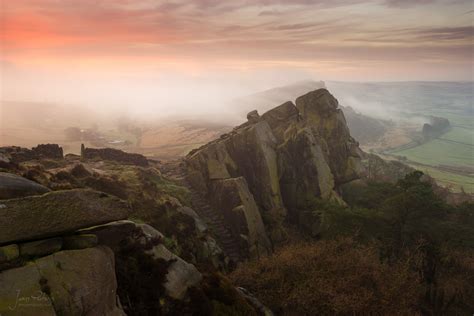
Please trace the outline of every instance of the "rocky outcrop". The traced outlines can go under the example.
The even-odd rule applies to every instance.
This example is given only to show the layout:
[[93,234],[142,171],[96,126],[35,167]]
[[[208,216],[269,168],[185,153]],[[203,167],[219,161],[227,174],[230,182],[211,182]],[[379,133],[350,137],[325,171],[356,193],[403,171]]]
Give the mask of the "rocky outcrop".
[[148,160],[142,155],[134,153],[128,153],[117,149],[109,148],[102,148],[98,149],[94,148],[81,148],[81,154],[84,159],[94,159],[107,160],[119,162],[123,164],[127,164],[141,166],[145,167],[148,166]]
[[[291,102],[287,102],[259,116],[255,111],[248,114],[248,121],[217,140],[189,153],[186,159],[188,180],[191,185],[224,213],[228,223],[234,224],[233,232],[247,235],[249,249],[259,249],[262,242],[261,237],[249,239],[248,236],[264,236],[268,234],[274,241],[281,238],[281,227],[284,220],[298,214],[308,201],[316,198],[329,199],[344,203],[338,194],[339,186],[358,178],[361,171],[359,144],[351,137],[344,117],[336,99],[325,89],[319,89],[297,98],[296,105]],[[265,226],[255,225],[249,220],[253,218],[254,208],[249,206],[247,210],[228,202],[240,198],[244,186],[248,192],[247,196],[253,198]],[[230,183],[240,182],[239,189],[227,194],[227,202],[223,203],[222,196]]]
[[40,195],[50,191],[49,189],[37,183],[27,179],[14,174],[8,173],[0,172],[0,200],[5,199],[9,199],[18,198],[35,195]]
[[17,164],[25,161],[37,159],[37,157],[33,152],[32,150],[26,148],[15,146],[10,146],[8,147],[1,147],[0,150],[0,154],[2,154],[2,161],[11,165]]
[[[98,174],[106,175],[107,166],[116,173],[126,169],[128,179],[132,185],[121,178],[117,185],[125,187],[128,204],[106,193],[83,189],[74,189],[50,192],[46,194],[0,201],[0,315],[121,315],[125,313],[178,315],[199,313],[222,314],[222,309],[229,315],[240,309],[240,315],[255,315],[254,309],[243,296],[214,271],[226,271],[230,264],[217,243],[211,236],[208,222],[203,220],[198,213],[162,191],[169,188],[184,194],[178,196],[185,202],[189,193],[183,188],[179,191],[174,183],[166,179],[154,168],[123,166],[118,163],[104,163],[100,161],[54,161],[50,159],[42,159],[32,162],[20,163],[14,172],[21,173],[37,169],[40,175],[45,175],[46,185],[51,186],[53,181],[74,186],[88,186],[86,180]],[[153,213],[154,217],[146,217],[153,226],[125,220],[129,214],[130,209]],[[243,204],[248,210],[250,204],[243,200]],[[253,214],[245,209],[244,215]],[[119,181],[118,175],[112,180]],[[197,267],[204,267],[200,272]]]
[[10,242],[45,238],[74,231],[78,229],[127,218],[129,210],[127,204],[115,197],[96,191],[80,189],[51,192],[40,196],[36,196],[17,199],[5,200],[0,202],[0,244],[4,244]]
[[63,148],[56,144],[41,144],[37,146],[32,148],[32,152],[38,157],[38,159],[44,158],[55,159],[62,159],[63,157]]
[[111,250],[105,247],[98,247],[80,250],[60,251],[48,256],[37,259],[25,266],[0,272],[0,314],[6,315],[125,315],[118,307],[116,297],[117,283],[114,271],[114,256]]
[[0,155],[3,157],[2,160],[4,164],[8,158],[8,163],[17,164],[26,161],[42,159],[63,159],[63,149],[59,145],[55,144],[41,144],[37,146],[30,149],[14,146],[6,147],[0,147]]

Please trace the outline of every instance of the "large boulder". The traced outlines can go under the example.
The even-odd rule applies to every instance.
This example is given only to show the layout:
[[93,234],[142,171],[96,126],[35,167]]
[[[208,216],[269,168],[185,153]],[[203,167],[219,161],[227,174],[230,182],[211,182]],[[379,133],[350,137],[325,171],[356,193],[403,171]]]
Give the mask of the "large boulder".
[[0,211],[0,244],[6,244],[15,241],[41,239],[75,231],[79,229],[127,218],[129,211],[128,205],[119,199],[97,191],[80,189],[51,192],[43,195],[2,201]]
[[0,199],[9,199],[18,198],[35,195],[40,195],[51,191],[47,188],[37,183],[17,175],[9,173],[0,172]]
[[97,247],[88,249],[63,251],[38,259],[23,267],[7,270],[0,273],[0,315],[112,315],[124,315],[123,311],[117,307],[116,291],[117,287],[114,264],[114,256],[111,250],[105,247]]

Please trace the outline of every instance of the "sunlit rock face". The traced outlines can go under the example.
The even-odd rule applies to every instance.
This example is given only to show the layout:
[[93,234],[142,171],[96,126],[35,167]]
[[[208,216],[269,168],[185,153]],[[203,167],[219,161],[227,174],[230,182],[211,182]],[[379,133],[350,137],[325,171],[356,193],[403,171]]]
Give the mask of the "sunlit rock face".
[[[320,198],[344,203],[338,193],[340,185],[359,178],[361,169],[359,144],[351,137],[344,116],[336,99],[325,89],[318,89],[297,98],[296,105],[291,102],[287,102],[261,115],[252,112],[247,122],[235,128],[232,132],[223,135],[218,139],[190,153],[186,158],[188,179],[192,186],[216,205],[223,204],[219,195],[223,190],[222,186],[229,182],[223,180],[243,177],[254,200],[265,225],[261,227],[245,221],[244,215],[237,224],[247,226],[247,232],[254,231],[254,236],[267,236],[273,241],[278,241],[281,237],[281,225],[288,217],[297,216],[299,211],[308,200]],[[248,246],[253,249],[259,248],[250,242]],[[225,217],[233,213],[224,212]],[[248,238],[244,233],[248,241],[257,239]]]

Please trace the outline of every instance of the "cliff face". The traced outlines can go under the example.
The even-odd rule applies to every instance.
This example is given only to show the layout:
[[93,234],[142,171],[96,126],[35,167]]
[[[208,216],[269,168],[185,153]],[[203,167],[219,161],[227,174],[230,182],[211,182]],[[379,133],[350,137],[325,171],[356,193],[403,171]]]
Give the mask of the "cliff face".
[[[254,200],[259,214],[252,214],[253,220],[258,222],[262,217],[265,224],[265,228],[247,222],[244,226],[250,229],[260,230],[244,236],[260,236],[248,241],[252,247],[263,247],[266,233],[274,241],[280,238],[280,228],[283,221],[289,217],[297,216],[307,201],[317,198],[329,199],[344,203],[337,192],[341,185],[358,178],[361,168],[358,143],[351,137],[342,111],[338,107],[338,101],[325,89],[320,89],[297,98],[296,104],[287,102],[267,112],[261,116],[254,112],[249,113],[249,121],[235,128],[232,132],[223,135],[218,139],[190,153],[186,158],[188,182],[218,208],[222,203],[220,193],[230,180],[242,177],[241,185],[248,185],[248,196],[239,195],[242,200]],[[255,209],[242,202],[243,209]]]

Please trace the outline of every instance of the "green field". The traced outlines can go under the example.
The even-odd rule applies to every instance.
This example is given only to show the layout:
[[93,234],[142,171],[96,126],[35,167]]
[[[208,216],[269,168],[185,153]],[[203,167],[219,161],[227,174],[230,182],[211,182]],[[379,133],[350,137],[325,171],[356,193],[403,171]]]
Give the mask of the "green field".
[[[461,139],[466,137],[456,129],[454,129],[441,137],[441,139],[435,139],[419,146],[404,150],[391,152],[397,155],[405,156],[408,160],[433,166],[442,165],[465,166],[473,166],[474,150],[472,143],[461,144],[449,141],[457,141],[461,138]],[[462,137],[456,138],[454,134],[461,134]]]
[[468,193],[474,193],[474,175],[467,172],[463,175],[435,168],[440,165],[449,166],[474,168],[474,130],[473,117],[466,111],[461,108],[444,108],[426,109],[422,112],[414,112],[413,115],[432,115],[442,117],[449,119],[451,125],[451,129],[440,137],[413,148],[402,150],[394,150],[389,153],[406,157],[409,161],[425,165],[426,166],[414,165],[414,166],[435,178],[440,184],[451,187],[456,191],[459,191],[461,187]]
[[421,171],[429,175],[435,179],[442,186],[451,188],[455,192],[460,192],[461,188],[467,193],[474,194],[474,177],[470,176],[463,176],[455,173],[447,172],[434,168],[426,166],[415,165],[411,165],[412,167]]
[[[472,191],[474,176],[472,172],[474,165],[474,82],[421,82],[351,83],[331,82],[327,83],[329,89],[337,95],[339,102],[344,105],[348,105],[368,115],[372,113],[376,114],[383,119],[391,119],[409,122],[419,126],[417,133],[421,133],[423,124],[430,121],[430,116],[443,117],[450,121],[451,129],[446,133],[438,138],[414,147],[408,146],[386,151],[382,153],[394,156],[403,156],[407,158],[406,162],[432,176],[441,184],[452,186],[458,190],[462,187],[467,191]],[[464,169],[466,171],[449,171],[438,166],[451,166]],[[419,138],[414,134],[414,140]]]

